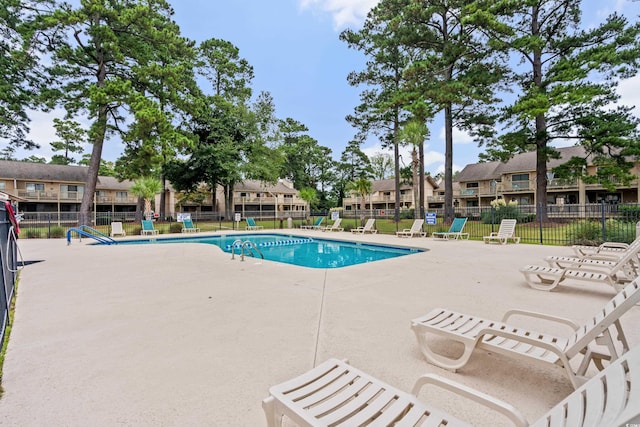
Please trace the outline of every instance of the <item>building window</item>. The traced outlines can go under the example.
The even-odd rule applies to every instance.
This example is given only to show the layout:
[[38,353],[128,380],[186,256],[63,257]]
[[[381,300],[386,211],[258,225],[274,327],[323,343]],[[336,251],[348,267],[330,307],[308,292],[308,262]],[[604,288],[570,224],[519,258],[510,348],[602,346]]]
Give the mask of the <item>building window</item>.
[[26,183],[26,190],[29,192],[43,191],[45,190],[45,186],[44,183]]
[[116,198],[119,199],[127,199],[128,197],[128,192],[124,191],[117,191],[116,194]]
[[512,175],[512,181],[528,181],[529,179],[529,174],[516,174]]
[[240,195],[240,197],[245,198],[249,197],[248,196],[248,193],[244,192],[241,192]]
[[284,197],[286,199],[293,199],[293,195],[291,194],[285,194]]
[[4,181],[0,181],[0,190],[5,190],[6,188],[6,182]]
[[479,183],[477,182],[469,182],[467,183],[466,184],[466,188],[477,188],[479,187]]
[[73,185],[61,185],[60,187],[60,191],[63,192],[76,192],[83,193],[84,189],[84,187],[83,186]]

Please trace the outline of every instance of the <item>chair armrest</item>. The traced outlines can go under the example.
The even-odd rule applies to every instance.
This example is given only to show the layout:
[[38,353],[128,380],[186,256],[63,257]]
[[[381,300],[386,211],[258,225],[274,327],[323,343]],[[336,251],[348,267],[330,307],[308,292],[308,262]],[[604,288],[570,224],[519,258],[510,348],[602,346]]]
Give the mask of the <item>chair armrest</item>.
[[598,250],[605,248],[618,248],[625,249],[629,247],[629,245],[625,243],[617,242],[605,242],[598,246]]
[[417,396],[422,387],[427,384],[434,385],[471,400],[504,415],[517,427],[527,427],[529,424],[521,412],[511,405],[498,399],[467,386],[433,374],[427,374],[420,377],[416,382],[411,393]]
[[524,310],[517,309],[513,309],[506,312],[503,317],[502,322],[507,324],[507,321],[511,316],[518,315],[526,317],[531,317],[535,318],[542,319],[554,322],[564,324],[570,327],[575,331],[579,328],[579,325],[574,322],[573,320],[548,314]]

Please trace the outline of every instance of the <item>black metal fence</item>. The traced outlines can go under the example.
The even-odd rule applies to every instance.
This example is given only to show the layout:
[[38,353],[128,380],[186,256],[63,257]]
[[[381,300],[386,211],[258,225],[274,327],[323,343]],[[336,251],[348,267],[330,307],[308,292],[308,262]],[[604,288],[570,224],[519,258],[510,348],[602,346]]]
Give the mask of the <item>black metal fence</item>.
[[[455,208],[455,216],[469,218],[465,228],[471,239],[479,239],[497,230],[502,219],[517,219],[516,233],[523,243],[558,245],[583,244],[598,244],[605,241],[632,242],[637,235],[636,224],[640,219],[640,204],[629,205],[600,203],[584,205],[548,205],[544,216],[540,205],[511,205]],[[239,214],[240,222],[234,218],[228,219],[216,212],[194,212],[190,214],[192,219],[202,231],[233,230],[244,230],[246,217],[252,217],[266,229],[289,229],[289,218],[293,228],[310,223],[319,216],[327,218],[325,225],[329,223],[333,213],[343,218],[342,225],[346,231],[361,225],[366,218],[375,218],[378,232],[384,234],[393,234],[397,231],[411,226],[415,214],[412,209],[399,210],[400,223],[396,223],[394,209],[356,210],[340,210],[336,212],[324,211],[307,213],[303,212],[246,212]],[[56,214],[52,213],[26,213],[21,224],[26,238],[62,238],[67,228],[78,225],[78,215],[73,213]],[[127,235],[140,234],[140,224],[131,213],[96,213],[95,226],[103,232],[109,233],[111,221],[122,222]],[[174,215],[155,221],[161,233],[180,233],[181,225],[177,223]],[[429,233],[448,230],[448,224],[443,221],[444,211],[432,210],[436,217],[436,224],[425,223],[424,230]]]
[[0,260],[2,267],[0,270],[2,285],[0,289],[0,314],[1,318],[0,333],[0,349],[5,341],[5,333],[10,321],[10,310],[17,277],[17,245],[16,236],[9,218],[9,214],[3,201],[0,205]]

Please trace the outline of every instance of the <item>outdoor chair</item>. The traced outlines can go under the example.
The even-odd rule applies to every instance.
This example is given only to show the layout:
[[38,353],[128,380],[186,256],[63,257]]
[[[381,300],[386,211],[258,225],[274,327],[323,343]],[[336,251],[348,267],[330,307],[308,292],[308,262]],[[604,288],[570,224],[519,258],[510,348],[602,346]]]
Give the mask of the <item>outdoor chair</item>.
[[410,395],[350,365],[345,361],[330,359],[298,377],[270,388],[270,395],[262,404],[269,427],[282,426],[285,417],[300,426],[427,426],[468,427],[473,420],[462,420],[453,416],[429,403],[425,403],[416,397],[424,386],[438,387],[444,390],[443,396],[456,406],[464,408],[466,400],[475,405],[481,405],[506,418],[516,427],[526,427],[559,426],[568,427],[637,425],[640,412],[640,347],[635,347],[581,386],[534,423],[529,424],[522,413],[511,405],[460,383],[432,374],[422,375],[416,382]]
[[455,218],[452,223],[448,231],[444,232],[435,232],[431,234],[435,239],[452,240],[465,239],[469,240],[469,233],[463,233],[463,231],[467,221],[467,218]]
[[142,226],[141,235],[154,235],[158,234],[158,230],[154,229],[153,221],[149,220],[142,220],[141,222]]
[[368,219],[364,226],[361,226],[353,229],[350,231],[354,234],[364,234],[368,233],[375,234],[379,231],[378,230],[374,228],[375,223],[375,219],[373,218],[369,218],[371,219]]
[[422,231],[422,227],[424,223],[424,219],[415,219],[410,229],[405,229],[396,232],[396,236],[401,237],[413,237],[415,236],[422,237],[426,236],[426,233]]
[[339,231],[339,232],[344,230],[344,228],[340,227],[342,219],[343,218],[337,218],[331,226],[321,227],[321,230],[324,231]]
[[261,226],[257,225],[254,219],[255,218],[249,217],[246,218],[247,225],[245,228],[246,230],[253,231],[263,229],[263,226]]
[[299,228],[304,229],[320,229],[321,223],[323,222],[324,218],[325,217],[318,217],[314,223],[313,225],[303,225]]
[[[454,372],[466,365],[475,349],[479,349],[562,368],[575,389],[587,380],[586,372],[592,360],[599,369],[603,368],[602,360],[615,360],[630,349],[620,322],[621,316],[640,301],[640,280],[637,279],[630,283],[591,318],[581,326],[568,319],[541,313],[513,309],[506,312],[501,321],[488,320],[476,316],[464,314],[441,308],[436,308],[427,314],[412,321],[412,328],[417,338],[420,349],[428,362]],[[507,323],[512,316],[521,316],[550,321],[569,326],[573,329],[573,333],[563,337],[531,330]],[[463,344],[464,350],[458,358],[438,354],[431,348],[429,338],[431,334]],[[572,363],[578,355],[582,355],[581,363],[575,371]],[[618,350],[614,339],[619,341]]]
[[638,258],[640,251],[640,244],[630,246],[621,258],[617,260],[589,258],[575,259],[565,264],[567,268],[562,268],[562,261],[567,262],[567,259],[548,257],[544,259],[550,263],[555,262],[556,266],[549,266],[527,265],[520,269],[527,283],[534,289],[548,291],[552,290],[569,279],[577,281],[584,281],[609,284],[618,292],[627,283],[636,278],[640,272]]
[[122,222],[112,222],[111,225],[111,229],[110,236],[113,237],[118,236],[122,236],[122,237],[126,236],[126,232],[124,231]]
[[500,224],[498,232],[493,232],[488,236],[484,236],[483,239],[484,243],[487,244],[492,242],[496,242],[505,245],[510,240],[517,244],[520,242],[520,237],[515,237],[515,231],[517,220],[515,219],[503,219]]
[[183,219],[183,224],[182,233],[189,233],[200,232],[200,228],[195,227],[191,219],[189,218],[185,218],[187,219]]

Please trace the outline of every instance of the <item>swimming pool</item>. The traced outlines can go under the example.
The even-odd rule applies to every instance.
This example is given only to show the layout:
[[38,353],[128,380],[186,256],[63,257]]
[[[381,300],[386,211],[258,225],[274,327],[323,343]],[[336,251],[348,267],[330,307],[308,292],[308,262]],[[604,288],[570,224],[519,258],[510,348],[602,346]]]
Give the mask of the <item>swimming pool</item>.
[[209,236],[154,238],[120,241],[116,245],[141,244],[202,243],[216,245],[226,252],[231,253],[233,248],[238,258],[241,252],[241,245],[237,241],[245,242],[250,241],[258,251],[245,245],[245,254],[259,258],[261,253],[266,260],[313,268],[337,268],[376,261],[423,252],[423,249],[400,247],[316,238],[286,234],[229,234]]

